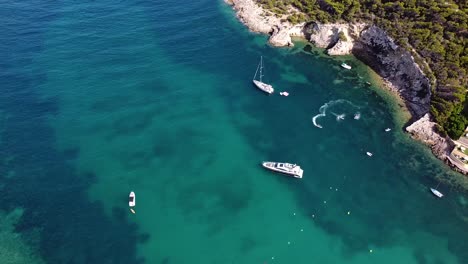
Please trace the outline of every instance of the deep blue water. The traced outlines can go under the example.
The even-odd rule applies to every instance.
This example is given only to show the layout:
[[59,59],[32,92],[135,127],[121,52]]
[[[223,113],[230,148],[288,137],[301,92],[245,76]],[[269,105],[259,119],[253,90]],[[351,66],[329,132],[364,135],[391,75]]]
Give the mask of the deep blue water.
[[[467,180],[452,172],[430,154],[429,150],[403,133],[398,104],[382,91],[365,66],[351,57],[331,58],[301,42],[291,49],[277,49],[266,45],[266,37],[250,33],[235,19],[232,10],[221,1],[162,1],[40,1],[4,2],[0,3],[0,76],[2,92],[0,99],[0,172],[2,193],[0,215],[4,231],[0,232],[0,251],[13,263],[324,263],[466,263],[468,249],[464,242],[468,229],[468,198],[462,186]],[[262,160],[297,161],[305,170],[304,179],[296,180],[271,174],[258,167]],[[251,81],[261,54],[265,59],[265,78],[279,91],[290,91],[290,97],[266,96],[252,86]],[[137,193],[136,215],[129,214],[126,196],[131,189]],[[427,190],[435,185],[447,195],[443,200],[435,200]],[[353,66],[353,71],[343,71],[338,65],[344,60]],[[315,127],[311,119],[322,112],[326,114],[315,121],[324,128]],[[334,114],[346,114],[345,120],[338,121]],[[358,111],[362,115],[358,121],[352,118]],[[366,150],[375,153],[372,158],[365,156]],[[389,134],[382,131],[387,127],[393,128]]]

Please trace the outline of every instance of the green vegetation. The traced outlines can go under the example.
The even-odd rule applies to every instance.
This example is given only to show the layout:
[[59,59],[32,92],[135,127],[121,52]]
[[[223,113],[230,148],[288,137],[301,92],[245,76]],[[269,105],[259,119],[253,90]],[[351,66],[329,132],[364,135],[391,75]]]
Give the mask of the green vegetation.
[[266,8],[277,15],[290,14],[289,7],[291,6],[299,10],[303,14],[293,13],[287,19],[294,23],[310,21],[317,21],[325,23],[339,21],[370,21],[387,31],[390,36],[401,46],[413,53],[412,48],[417,52],[415,59],[433,83],[433,88],[431,102],[431,113],[435,120],[440,126],[440,131],[455,139],[461,135],[468,123],[468,102],[467,97],[468,75],[468,0],[463,0],[256,0]]
[[339,34],[339,39],[343,41],[347,41],[347,39],[344,33],[345,32],[340,31]]

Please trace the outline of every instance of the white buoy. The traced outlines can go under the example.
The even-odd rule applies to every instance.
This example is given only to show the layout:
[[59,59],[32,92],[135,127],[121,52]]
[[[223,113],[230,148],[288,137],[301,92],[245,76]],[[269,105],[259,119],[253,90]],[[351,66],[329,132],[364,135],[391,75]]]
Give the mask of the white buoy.
[[348,211],[347,214],[350,215],[350,211]]

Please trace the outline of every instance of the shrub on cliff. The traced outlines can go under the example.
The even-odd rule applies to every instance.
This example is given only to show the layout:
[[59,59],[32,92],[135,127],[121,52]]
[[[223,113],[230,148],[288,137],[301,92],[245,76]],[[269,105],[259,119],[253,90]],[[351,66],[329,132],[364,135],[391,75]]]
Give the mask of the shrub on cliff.
[[347,39],[343,31],[340,31],[339,34],[339,39],[342,41],[347,41]]

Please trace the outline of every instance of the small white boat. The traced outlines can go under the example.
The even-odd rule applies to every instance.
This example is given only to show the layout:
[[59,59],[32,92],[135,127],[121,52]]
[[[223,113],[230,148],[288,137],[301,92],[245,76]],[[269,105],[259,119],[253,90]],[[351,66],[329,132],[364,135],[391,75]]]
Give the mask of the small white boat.
[[263,162],[262,165],[265,168],[273,171],[280,172],[286,174],[291,175],[297,178],[302,178],[303,174],[303,170],[298,165],[294,164],[287,163],[273,162]]
[[361,116],[362,115],[358,112],[354,115],[354,118],[355,120],[359,120]]
[[285,96],[289,96],[289,93],[285,91],[284,92],[280,92],[280,95]]
[[433,188],[430,188],[431,192],[436,196],[439,198],[442,198],[444,195],[440,192],[437,190]]
[[366,154],[370,157],[374,155],[370,152],[366,152]]
[[349,70],[353,68],[349,65],[343,62],[341,65],[341,67],[342,67]]
[[386,128],[385,131],[386,132],[388,132],[392,130],[390,128]]
[[[254,83],[256,87],[265,92],[269,94],[273,93],[274,91],[273,87],[271,85],[267,84],[262,81],[263,73],[263,59],[262,56],[253,79],[253,83]],[[260,72],[259,80],[257,80],[255,79],[259,70],[260,70],[259,74]]]
[[135,194],[132,190],[132,192],[130,192],[129,197],[129,205],[130,207],[134,207],[136,204]]
[[346,115],[347,114],[337,114],[333,112],[331,113],[335,116],[337,121],[344,120]]

